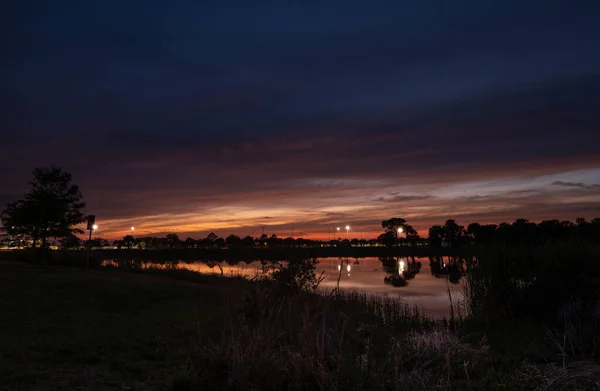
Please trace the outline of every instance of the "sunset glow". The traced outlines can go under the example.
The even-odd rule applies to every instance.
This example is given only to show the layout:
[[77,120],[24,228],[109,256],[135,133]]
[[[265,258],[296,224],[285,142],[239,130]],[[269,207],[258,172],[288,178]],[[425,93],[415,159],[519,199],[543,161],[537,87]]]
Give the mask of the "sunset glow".
[[204,237],[209,233],[259,236],[263,233],[290,236],[327,240],[340,227],[339,237],[373,238],[382,232],[381,220],[402,216],[424,237],[429,227],[452,218],[465,225],[473,221],[496,223],[521,219],[600,217],[600,120],[596,109],[600,96],[598,36],[593,12],[563,12],[542,2],[497,2],[492,8],[475,1],[464,7],[448,7],[443,13],[429,3],[374,5],[368,10],[354,2],[344,3],[344,13],[329,3],[302,3],[292,12],[282,5],[212,7],[202,3],[144,6],[144,16],[109,0],[90,12],[85,4],[63,8],[49,3],[39,16],[19,2],[13,5],[20,21],[10,25],[12,48],[6,55],[0,99],[3,103],[3,136],[0,143],[1,183],[0,204],[21,198],[34,166],[55,164],[72,174],[87,202],[86,213],[96,215],[102,237],[116,239],[130,234]]

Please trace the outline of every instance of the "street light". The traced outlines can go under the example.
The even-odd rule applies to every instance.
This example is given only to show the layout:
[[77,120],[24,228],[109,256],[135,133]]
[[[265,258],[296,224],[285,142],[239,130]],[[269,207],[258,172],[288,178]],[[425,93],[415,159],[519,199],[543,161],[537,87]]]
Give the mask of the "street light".
[[[86,269],[89,268],[90,259],[91,255],[92,245],[91,241],[92,239],[92,235],[93,231],[97,230],[99,225],[93,224],[90,230],[89,235],[88,246],[88,250],[86,260]],[[88,228],[89,230],[89,226],[88,224]]]
[[398,240],[398,236],[403,232],[403,228],[401,227],[400,226],[397,230],[396,235],[396,243],[397,247],[399,245]]
[[349,229],[350,231],[350,226],[348,225],[345,227],[347,235],[347,239],[348,239]]

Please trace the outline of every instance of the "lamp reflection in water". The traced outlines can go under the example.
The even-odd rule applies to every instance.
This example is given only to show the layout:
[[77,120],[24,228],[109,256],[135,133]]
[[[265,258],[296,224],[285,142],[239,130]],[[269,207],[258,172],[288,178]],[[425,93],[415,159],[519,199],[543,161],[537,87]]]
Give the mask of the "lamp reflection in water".
[[[348,271],[348,276],[350,275],[351,269],[352,268],[350,264],[348,263],[346,267],[347,273]],[[338,264],[337,266],[337,270],[341,272],[342,268],[342,264]]]

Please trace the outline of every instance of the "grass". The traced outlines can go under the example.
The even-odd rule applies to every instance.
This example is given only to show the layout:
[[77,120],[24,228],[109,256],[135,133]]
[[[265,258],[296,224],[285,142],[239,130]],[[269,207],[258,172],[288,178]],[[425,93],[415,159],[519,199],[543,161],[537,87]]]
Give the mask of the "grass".
[[179,374],[200,340],[217,335],[224,318],[224,309],[228,297],[223,279],[206,278],[200,283],[179,282],[155,276],[105,271],[83,271],[79,269],[52,267],[41,269],[21,264],[0,262],[0,389],[20,390],[41,389],[164,389],[170,387],[173,377]]

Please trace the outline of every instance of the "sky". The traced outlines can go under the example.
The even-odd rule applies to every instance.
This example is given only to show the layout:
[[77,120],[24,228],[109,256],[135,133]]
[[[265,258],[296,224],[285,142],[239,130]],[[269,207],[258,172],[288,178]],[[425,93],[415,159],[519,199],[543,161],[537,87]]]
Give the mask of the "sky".
[[4,5],[0,18],[0,166],[0,206],[17,199],[27,190],[33,167],[54,164],[73,174],[87,202],[86,213],[96,215],[100,237],[119,238],[135,226],[137,235],[177,233],[181,236],[204,237],[209,233],[247,235],[272,234],[327,239],[333,227],[350,225],[350,237],[373,237],[381,232],[381,220],[401,216],[426,236],[428,227],[452,218],[465,225],[473,221],[495,223],[523,218],[533,221],[600,217],[600,1],[511,0],[329,1],[196,1],[106,0],[101,2],[24,0]]

